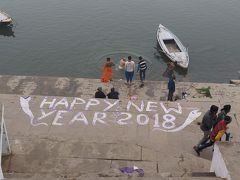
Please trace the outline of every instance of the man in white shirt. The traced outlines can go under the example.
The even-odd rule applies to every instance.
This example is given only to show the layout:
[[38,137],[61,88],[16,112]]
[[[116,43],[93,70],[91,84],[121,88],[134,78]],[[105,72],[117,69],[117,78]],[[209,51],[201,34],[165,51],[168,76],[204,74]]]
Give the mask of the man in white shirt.
[[133,84],[132,83],[133,75],[134,75],[135,65],[134,61],[133,61],[131,56],[128,56],[128,59],[126,63],[125,64],[125,74],[128,86],[129,85]]

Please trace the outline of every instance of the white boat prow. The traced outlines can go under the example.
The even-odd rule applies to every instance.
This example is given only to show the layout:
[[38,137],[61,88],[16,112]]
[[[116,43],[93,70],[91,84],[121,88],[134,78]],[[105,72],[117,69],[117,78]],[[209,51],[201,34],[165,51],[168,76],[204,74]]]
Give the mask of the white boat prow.
[[2,11],[0,11],[0,25],[7,25],[11,24],[13,20],[12,19],[9,15]]

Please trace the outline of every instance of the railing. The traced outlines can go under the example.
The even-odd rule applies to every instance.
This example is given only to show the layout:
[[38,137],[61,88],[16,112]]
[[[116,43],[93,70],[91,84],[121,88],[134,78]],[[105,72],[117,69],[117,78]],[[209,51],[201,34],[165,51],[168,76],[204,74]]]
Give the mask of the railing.
[[2,161],[2,157],[3,155],[7,155],[11,154],[11,151],[8,138],[7,133],[7,132],[4,119],[4,105],[2,105],[2,109],[1,110],[2,112],[1,121],[0,138],[0,179],[4,179],[2,169],[2,164],[1,166]]

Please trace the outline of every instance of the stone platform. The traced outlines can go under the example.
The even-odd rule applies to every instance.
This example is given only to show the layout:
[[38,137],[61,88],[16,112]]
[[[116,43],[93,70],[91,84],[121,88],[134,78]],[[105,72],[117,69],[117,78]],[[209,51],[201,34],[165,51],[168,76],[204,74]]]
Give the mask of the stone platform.
[[[4,158],[2,164],[5,177],[11,179],[113,179],[216,179],[216,177],[193,177],[191,173],[206,173],[210,171],[212,152],[212,148],[206,149],[198,158],[192,148],[199,140],[202,135],[198,125],[203,115],[213,103],[221,108],[225,104],[232,104],[230,115],[234,118],[230,127],[233,137],[232,141],[239,142],[240,106],[240,89],[238,85],[230,84],[195,83],[189,82],[177,82],[175,94],[178,100],[173,102],[166,101],[167,91],[167,82],[147,81],[142,89],[138,86],[141,84],[137,81],[130,87],[126,86],[123,81],[113,81],[109,83],[102,83],[97,79],[86,79],[61,77],[0,76],[0,99],[5,108],[5,119],[12,151],[12,155]],[[94,94],[100,85],[106,93],[114,86],[120,93],[120,100],[102,99],[95,99]],[[127,174],[120,173],[119,168],[127,166],[137,166],[145,171],[144,177],[139,177],[137,173]],[[187,95],[182,97],[183,92]],[[206,88],[210,94],[206,93]]]

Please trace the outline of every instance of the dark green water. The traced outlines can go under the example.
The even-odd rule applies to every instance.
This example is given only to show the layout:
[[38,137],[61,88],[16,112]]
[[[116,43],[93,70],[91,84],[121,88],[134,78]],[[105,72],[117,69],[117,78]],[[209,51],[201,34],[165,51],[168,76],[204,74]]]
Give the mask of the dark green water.
[[[203,0],[199,1],[195,0],[66,0],[0,0],[0,8],[12,16],[15,20],[15,26],[11,29],[0,29],[0,74],[29,75],[72,76],[77,77],[96,78],[100,78],[102,65],[106,57],[111,56],[117,64],[120,57],[131,55],[135,58],[140,55],[144,57],[148,62],[149,68],[147,74],[147,79],[154,80],[163,80],[162,74],[166,67],[167,60],[157,51],[156,31],[159,23],[164,25],[177,35],[184,45],[189,47],[190,62],[188,71],[183,71],[177,68],[177,79],[184,81],[213,82],[227,82],[231,79],[235,79],[239,78],[240,62],[239,52],[240,46],[240,9],[240,0]],[[122,73],[114,69],[114,78],[118,79],[122,78]]]

